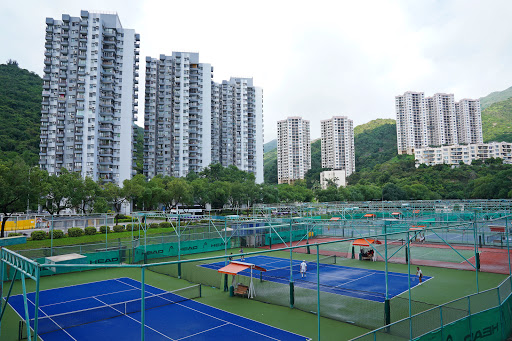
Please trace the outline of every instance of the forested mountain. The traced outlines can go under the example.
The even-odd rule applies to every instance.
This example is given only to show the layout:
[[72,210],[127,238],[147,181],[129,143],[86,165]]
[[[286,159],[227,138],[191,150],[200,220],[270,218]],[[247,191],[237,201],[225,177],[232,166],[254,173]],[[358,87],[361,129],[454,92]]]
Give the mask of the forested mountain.
[[277,139],[274,139],[264,144],[264,153],[265,153],[272,150],[277,148]]
[[392,119],[376,119],[354,128],[355,163],[356,171],[360,171],[364,169],[371,169],[376,165],[390,160],[397,155],[396,125],[396,121]]
[[11,61],[7,64],[0,64],[0,160],[7,160],[15,158],[17,156],[21,156],[26,163],[30,165],[38,165],[39,144],[42,84],[42,79],[36,74],[27,70],[19,68],[16,62]]
[[501,142],[501,141],[512,142],[512,98],[508,98],[507,100],[495,103],[491,105],[482,111],[482,127],[484,142],[494,141]]
[[488,95],[484,97],[480,98],[481,108],[483,110],[495,103],[501,102],[506,100],[512,97],[512,87],[511,87],[507,89],[506,90],[493,92]]

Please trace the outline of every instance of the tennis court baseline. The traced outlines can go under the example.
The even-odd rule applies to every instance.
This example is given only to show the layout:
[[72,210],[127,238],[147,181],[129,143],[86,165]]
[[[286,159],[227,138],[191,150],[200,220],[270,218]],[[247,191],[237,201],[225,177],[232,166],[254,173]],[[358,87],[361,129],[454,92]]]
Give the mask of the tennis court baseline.
[[[332,264],[324,264],[320,263],[320,290],[326,292],[374,301],[379,302],[384,302],[386,289],[385,271],[374,270],[344,266]],[[290,275],[290,260],[288,259],[266,256],[254,256],[245,258],[244,262],[251,263],[267,269],[267,272],[262,273],[263,280],[279,283],[288,284]],[[301,260],[292,260],[292,267],[293,279],[295,287],[317,290],[317,285],[316,262],[307,262],[307,272],[306,277],[301,278],[299,266],[300,267]],[[388,272],[388,297],[390,299],[403,293],[408,290],[408,274],[392,272]],[[224,262],[218,262],[214,263],[201,265],[201,266],[217,270],[224,266]],[[411,288],[420,284],[416,276],[411,273]],[[250,276],[250,270],[244,270],[238,274],[246,276]],[[423,284],[433,277],[423,276]],[[256,273],[252,276],[258,276]]]
[[[45,341],[92,340],[141,340],[141,313],[140,309],[141,283],[128,277],[108,280],[41,291],[38,326],[40,338]],[[200,295],[199,285],[170,292],[149,285],[145,285],[145,340],[224,340],[228,339],[261,340],[275,340],[304,341],[308,338],[224,311],[192,300]],[[9,303],[20,316],[24,316],[23,295],[17,295],[9,298]],[[33,327],[34,302],[35,293],[28,294],[30,319]]]

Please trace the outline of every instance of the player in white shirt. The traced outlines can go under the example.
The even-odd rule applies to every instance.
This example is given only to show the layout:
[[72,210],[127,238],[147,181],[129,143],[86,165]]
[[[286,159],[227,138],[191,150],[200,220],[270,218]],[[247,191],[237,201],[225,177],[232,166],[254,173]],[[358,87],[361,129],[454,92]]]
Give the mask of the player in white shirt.
[[417,268],[417,274],[420,284],[422,281],[422,279],[423,275],[421,270],[418,266]]
[[301,278],[304,278],[306,275],[307,268],[307,264],[304,259],[300,265],[300,268]]

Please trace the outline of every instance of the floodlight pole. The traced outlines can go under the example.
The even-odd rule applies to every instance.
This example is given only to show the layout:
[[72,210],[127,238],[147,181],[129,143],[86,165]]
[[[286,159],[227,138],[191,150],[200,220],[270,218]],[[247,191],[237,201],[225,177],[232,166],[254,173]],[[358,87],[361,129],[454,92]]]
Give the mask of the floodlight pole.
[[51,238],[51,256],[53,256],[53,237],[54,221],[54,216],[52,213],[51,218],[52,216],[51,232],[50,230]]
[[385,323],[386,325],[390,324],[391,319],[390,318],[390,304],[388,296],[388,253],[387,232],[387,225],[385,221],[384,228],[384,232],[385,254],[385,307],[384,305],[385,311]]

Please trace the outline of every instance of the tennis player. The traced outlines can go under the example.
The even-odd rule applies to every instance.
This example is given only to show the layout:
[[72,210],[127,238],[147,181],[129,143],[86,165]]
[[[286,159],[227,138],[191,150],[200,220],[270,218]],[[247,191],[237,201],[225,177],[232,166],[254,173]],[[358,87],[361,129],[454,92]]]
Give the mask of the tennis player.
[[304,278],[306,275],[307,268],[307,264],[304,259],[300,265],[300,268],[301,278]]
[[243,255],[244,251],[242,245],[240,251],[241,257],[241,261],[244,261],[244,253]]
[[418,266],[417,269],[417,274],[420,284],[422,281],[423,275],[421,270]]

